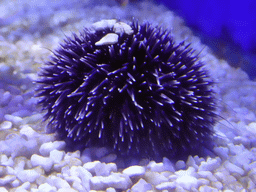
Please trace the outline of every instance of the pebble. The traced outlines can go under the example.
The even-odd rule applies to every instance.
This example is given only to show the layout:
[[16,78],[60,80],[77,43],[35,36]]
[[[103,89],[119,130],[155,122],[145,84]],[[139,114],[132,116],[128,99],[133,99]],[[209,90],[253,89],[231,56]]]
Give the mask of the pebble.
[[40,174],[41,176],[41,173],[34,169],[28,169],[26,170],[18,171],[16,175],[18,178],[19,179],[23,182],[27,182],[27,181],[31,183],[35,182],[36,179],[39,178]]
[[175,165],[176,170],[185,169],[186,167],[186,163],[182,160],[180,160],[176,162]]
[[137,176],[141,176],[145,174],[145,168],[141,166],[135,165],[136,166],[131,166],[123,170],[122,173],[128,175],[130,177]]
[[114,188],[110,187],[111,188],[107,188],[106,191],[107,192],[116,192],[116,190]]
[[144,176],[144,179],[149,183],[153,185],[157,185],[162,183],[164,182],[168,182],[168,179],[160,173],[156,172],[146,172]]
[[50,156],[49,156],[51,160],[52,160],[54,164],[60,163],[63,159],[65,155],[65,152],[64,151],[60,151],[55,149],[50,152]]
[[198,186],[198,182],[197,178],[189,175],[184,175],[179,177],[178,177],[176,181],[176,184],[184,188],[185,189],[190,191],[192,187],[197,188]]
[[109,33],[107,34],[103,37],[97,42],[94,44],[97,46],[107,45],[111,45],[117,43],[118,41],[119,36],[117,34],[113,33]]
[[68,182],[65,180],[61,178],[54,175],[49,175],[51,176],[48,176],[46,181],[48,181],[46,182],[52,186],[54,186],[58,189],[65,188],[71,188]]
[[229,155],[228,156],[229,149],[226,147],[216,147],[213,149],[216,154],[223,159],[227,159]]
[[33,154],[31,157],[31,163],[33,167],[39,166],[43,166],[41,167],[47,172],[49,172],[51,169],[53,165],[53,160],[51,158],[40,156],[36,154]]
[[241,168],[232,163],[228,161],[227,160],[224,164],[225,168],[232,174],[236,173],[240,175],[240,176],[244,175],[245,171]]
[[29,139],[33,138],[37,136],[39,136],[39,134],[35,131],[34,131],[33,127],[32,129],[29,125],[22,125],[20,131],[20,135],[24,135],[25,136]]
[[198,169],[198,164],[197,166],[196,162],[192,156],[189,156],[187,160],[186,165],[188,167],[194,167],[197,171]]
[[3,186],[14,181],[16,178],[16,176],[14,175],[6,175],[5,177],[1,177],[0,180],[0,186]]
[[148,183],[143,179],[142,178],[140,179],[139,180],[136,184],[135,183],[131,189],[132,192],[142,192],[152,190],[152,185]]
[[4,187],[0,187],[0,191],[3,192],[8,192],[6,188]]
[[10,121],[5,121],[1,123],[0,126],[0,130],[2,130],[11,129],[12,127],[12,122]]
[[216,157],[218,158],[208,158],[206,162],[205,161],[201,162],[200,167],[199,165],[198,171],[212,171],[216,169],[220,166],[220,162],[221,162],[220,158]]
[[66,144],[64,141],[55,141],[53,142],[49,142],[42,144],[39,150],[40,154],[44,156],[49,156],[51,151],[55,150],[53,149],[59,150],[63,150],[65,148]]
[[17,126],[21,125],[21,124],[23,120],[21,117],[8,114],[4,115],[4,118],[8,121],[12,122],[13,124]]
[[202,186],[200,186],[199,189],[200,192],[218,192],[218,189],[208,186],[204,185]]
[[111,173],[111,175],[105,177],[103,176],[95,176],[90,179],[91,187],[91,189],[96,190],[104,190],[107,188],[112,187],[116,189],[125,190],[127,190],[130,186],[131,188],[132,183],[128,176],[124,174],[116,173]]
[[161,191],[164,190],[169,190],[170,191],[175,189],[177,184],[174,182],[163,182],[163,183],[156,185],[156,189]]
[[53,192],[57,191],[57,188],[54,186],[49,185],[48,183],[45,183],[41,184],[38,188],[38,192]]

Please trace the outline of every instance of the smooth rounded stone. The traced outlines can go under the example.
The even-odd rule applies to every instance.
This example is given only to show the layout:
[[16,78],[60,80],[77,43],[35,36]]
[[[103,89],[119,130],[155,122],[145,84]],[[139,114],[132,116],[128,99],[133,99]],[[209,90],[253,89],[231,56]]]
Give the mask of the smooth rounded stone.
[[250,146],[250,142],[251,144],[250,140],[245,137],[241,136],[236,136],[234,139],[233,143],[236,145],[240,145],[241,144],[247,148],[251,147]]
[[112,28],[115,24],[116,22],[117,24],[117,20],[115,19],[109,19],[107,20],[103,20],[96,22],[92,24],[92,28],[97,31],[99,31],[103,30],[107,28]]
[[223,188],[223,184],[221,182],[217,181],[215,182],[211,182],[211,186],[219,190],[222,190]]
[[219,190],[215,188],[205,185],[201,186],[200,185],[199,190],[201,192],[218,192]]
[[143,178],[149,183],[155,186],[156,185],[160,184],[164,182],[168,182],[168,179],[160,173],[156,172],[146,172]]
[[0,177],[4,177],[2,176],[6,175],[6,166],[4,166],[0,165]]
[[28,181],[24,183],[20,186],[16,188],[15,192],[23,192],[29,190],[31,186],[30,181],[29,183]]
[[12,122],[8,121],[5,121],[1,123],[0,126],[0,130],[2,130],[11,129],[12,127]]
[[244,175],[245,171],[241,168],[234,164],[228,161],[227,160],[224,164],[224,167],[228,170],[229,170],[230,173],[233,174],[235,173],[240,175],[240,176]]
[[66,153],[65,158],[64,156],[64,160],[69,160],[73,158],[80,158],[81,154],[80,151],[76,150],[78,151],[72,152],[70,152]]
[[111,188],[107,188],[106,191],[107,192],[116,192],[116,190],[114,188],[110,187]]
[[202,178],[200,178],[196,181],[198,181],[198,186],[209,185],[210,185],[210,181],[206,179]]
[[0,191],[3,192],[8,192],[6,188],[4,187],[0,187]]
[[47,157],[40,156],[36,154],[33,154],[31,157],[31,163],[33,167],[39,166],[43,166],[41,167],[47,172],[49,172],[51,169],[53,165],[53,163],[52,159],[51,159]]
[[154,187],[158,190],[162,190],[160,191],[166,190],[170,190],[170,191],[176,188],[176,183],[174,182],[164,182],[162,183],[157,185]]
[[116,173],[111,173],[111,175],[107,176],[95,176],[90,179],[91,187],[91,189],[96,190],[104,190],[107,188],[112,187],[116,189],[125,190],[127,190],[132,184],[132,182],[128,176],[124,174]]
[[230,158],[230,162],[231,162],[236,165],[245,170],[248,171],[250,170],[249,166],[250,162],[255,162],[255,160],[256,154],[251,151],[250,151],[246,149],[241,153],[236,155],[237,156],[233,156]]
[[11,181],[12,188],[13,186],[14,188],[20,186],[21,185],[21,181],[19,179],[15,179],[12,183]]
[[197,176],[197,175],[196,171],[194,167],[190,167],[186,170],[180,170],[175,172],[175,175],[179,176],[178,177],[186,175],[193,176]]
[[37,123],[37,122],[42,120],[43,118],[43,114],[37,113],[39,114],[34,114],[32,115],[30,114],[23,118],[24,125],[25,124],[33,124]]
[[8,158],[7,155],[3,154],[0,154],[0,165],[13,167],[14,163],[13,158],[11,157]]
[[198,171],[211,171],[215,170],[221,165],[221,161],[220,158],[216,157],[218,158],[208,158],[206,162],[205,161],[201,162],[200,167],[199,165]]
[[113,162],[117,159],[117,155],[112,153],[110,154],[105,156],[100,159],[102,163],[103,162],[108,163]]
[[16,178],[16,176],[14,175],[6,175],[5,177],[1,177],[0,180],[0,186],[3,186],[14,181]]
[[57,192],[78,192],[74,189],[70,188],[60,188],[60,190],[59,188]]
[[141,178],[137,183],[132,186],[131,191],[134,192],[142,192],[152,190],[152,185],[148,183],[143,179]]
[[20,116],[19,117],[23,118],[23,122],[24,124],[28,122],[26,120],[25,122],[25,117],[32,115],[32,112],[30,110],[26,109],[21,109],[17,111],[16,111],[10,115],[16,116]]
[[8,91],[6,91],[1,95],[0,106],[3,107],[7,105],[9,105],[7,104],[11,101],[12,97],[11,93]]
[[113,33],[109,33],[107,34],[103,37],[97,42],[94,44],[97,46],[107,45],[111,45],[117,43],[118,41],[119,36],[117,34]]
[[12,122],[13,124],[17,126],[22,124],[23,119],[21,117],[7,114],[3,116],[5,117],[4,118],[8,121]]
[[85,190],[89,191],[90,189],[90,182],[89,182],[92,177],[92,174],[84,168],[80,166],[79,166],[77,170],[77,171],[79,174],[79,178],[81,179],[83,187],[85,188]]
[[256,122],[254,122],[250,123],[247,127],[247,130],[253,133],[254,134],[256,134]]
[[229,149],[231,155],[238,155],[242,153],[245,149],[243,145],[235,145],[232,143],[228,143],[227,145]]
[[197,178],[189,175],[185,175],[178,177],[176,181],[176,185],[180,186],[185,189],[190,191],[192,187],[193,188],[197,188],[198,186],[198,182]]
[[54,164],[60,163],[63,159],[65,155],[65,152],[64,151],[60,151],[55,149],[50,152],[50,156],[49,156],[52,160]]
[[38,192],[56,192],[57,190],[57,189],[55,186],[51,186],[51,185],[47,183],[45,183],[41,184],[38,188]]
[[27,182],[27,181],[31,183],[35,182],[35,181],[41,174],[41,172],[36,171],[38,170],[32,169],[28,169],[26,170],[18,171],[16,175],[18,178],[19,179],[23,182]]
[[223,159],[227,159],[229,156],[228,151],[229,153],[229,149],[226,147],[225,147],[219,146],[221,147],[216,147],[213,149],[216,154]]
[[196,162],[192,156],[190,155],[187,160],[186,165],[188,167],[194,167],[197,171],[198,169],[198,164],[197,166]]
[[134,32],[131,27],[131,26],[126,23],[122,22],[118,22],[114,24],[113,29],[115,33],[120,34],[125,33],[129,35],[132,35]]
[[213,182],[217,181],[216,177],[211,173],[213,172],[207,171],[201,171],[197,173],[199,178],[205,178],[211,181],[215,181]]
[[81,180],[80,182],[75,180],[71,180],[73,181],[69,180],[71,181],[67,180],[66,178],[64,179],[68,181],[67,182],[71,183],[70,182],[72,183],[72,188],[73,188],[78,191],[87,191],[89,190],[85,190],[81,183]]
[[107,163],[109,164],[102,163],[99,161],[95,161],[93,162],[89,162],[84,164],[83,167],[94,175],[99,176],[107,176],[111,173],[109,172],[115,172],[117,171],[117,167],[116,164],[112,163]]
[[39,150],[40,154],[44,156],[49,156],[51,151],[55,150],[53,149],[59,150],[63,150],[65,148],[66,144],[64,141],[55,141],[53,142],[49,142],[42,144]]
[[71,188],[68,182],[61,178],[53,175],[49,175],[51,176],[48,176],[46,181],[48,181],[46,182],[52,186],[54,186],[58,189],[65,188]]
[[176,170],[185,169],[186,167],[186,163],[182,160],[180,160],[176,162],[175,165]]
[[24,135],[25,136],[29,139],[32,138],[39,136],[39,135],[36,131],[35,132],[33,128],[28,125],[22,125],[20,131],[20,135]]
[[128,175],[129,177],[138,176],[142,176],[144,175],[146,170],[145,171],[145,167],[140,166],[136,165],[134,166],[132,166],[127,168],[122,171],[122,173]]

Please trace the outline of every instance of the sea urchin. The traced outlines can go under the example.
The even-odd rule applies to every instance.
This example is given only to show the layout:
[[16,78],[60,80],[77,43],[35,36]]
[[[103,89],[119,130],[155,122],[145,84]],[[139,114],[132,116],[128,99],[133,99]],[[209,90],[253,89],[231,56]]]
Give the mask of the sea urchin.
[[94,146],[100,147],[105,146],[111,148],[119,155],[124,157],[131,156],[149,157],[155,159],[159,159],[165,156],[170,158],[174,158],[193,153],[197,153],[199,148],[208,147],[212,140],[213,128],[215,121],[215,106],[214,97],[211,89],[212,83],[209,79],[206,71],[202,69],[203,65],[190,47],[183,43],[175,45],[169,31],[147,23],[140,25],[136,22],[128,24],[114,20],[104,20],[94,24],[92,28],[86,29],[78,35],[74,34],[71,38],[66,38],[64,43],[55,51],[53,56],[40,73],[39,85],[37,91],[40,98],[39,102],[47,112],[44,118],[49,120],[49,129],[57,133],[59,139],[66,139],[71,149],[78,145],[81,149]]

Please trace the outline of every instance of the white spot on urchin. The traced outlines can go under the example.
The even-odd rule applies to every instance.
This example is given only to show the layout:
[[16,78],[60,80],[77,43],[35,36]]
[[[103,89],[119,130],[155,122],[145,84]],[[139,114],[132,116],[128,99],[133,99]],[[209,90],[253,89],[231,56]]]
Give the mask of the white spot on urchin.
[[97,42],[94,44],[97,46],[105,45],[109,45],[114,44],[118,42],[118,35],[114,33],[109,33],[103,37]]

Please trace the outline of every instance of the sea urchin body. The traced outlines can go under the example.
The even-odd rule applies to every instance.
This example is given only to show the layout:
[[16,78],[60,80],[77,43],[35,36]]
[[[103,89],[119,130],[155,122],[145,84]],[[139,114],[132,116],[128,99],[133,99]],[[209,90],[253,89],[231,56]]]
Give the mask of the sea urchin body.
[[95,146],[99,147],[106,146],[112,149],[120,156],[133,156],[149,157],[156,159],[164,157],[174,158],[192,153],[202,146],[207,148],[212,140],[213,128],[215,120],[215,106],[213,94],[211,88],[212,83],[208,79],[207,73],[202,69],[203,65],[190,47],[183,44],[175,45],[169,31],[147,23],[140,25],[135,21],[130,25],[114,20],[106,20],[95,24],[92,29],[86,29],[78,35],[74,35],[70,38],[66,38],[64,43],[54,53],[52,58],[41,71],[38,89],[39,102],[47,112],[44,118],[49,119],[49,129],[57,133],[59,138],[68,141],[70,147],[78,145],[83,148]]

